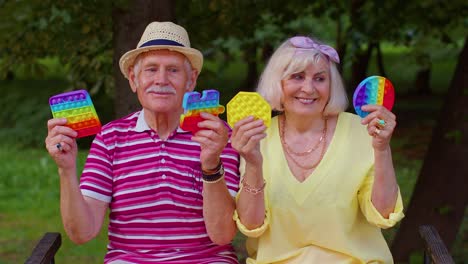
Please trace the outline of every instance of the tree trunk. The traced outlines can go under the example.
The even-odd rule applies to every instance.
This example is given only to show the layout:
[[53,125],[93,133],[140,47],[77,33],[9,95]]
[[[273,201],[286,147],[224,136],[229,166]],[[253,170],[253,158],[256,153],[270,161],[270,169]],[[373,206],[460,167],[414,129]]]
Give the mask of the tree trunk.
[[128,80],[123,77],[119,67],[119,59],[124,53],[136,47],[146,26],[151,22],[156,21],[174,21],[173,7],[174,3],[170,0],[135,0],[130,2],[128,8],[124,10],[116,8],[112,12],[114,24],[113,29],[114,36],[113,43],[114,49],[113,62],[115,85],[115,111],[116,117],[121,117],[139,109],[141,107],[136,96],[132,91],[129,86]]
[[431,57],[428,53],[424,52],[418,52],[415,57],[417,63],[419,67],[416,77],[415,84],[414,84],[416,91],[415,91],[417,95],[427,95],[431,94],[430,83],[431,71],[432,65],[431,61]]
[[409,205],[406,211],[406,216],[402,221],[392,245],[393,255],[396,261],[408,261],[410,254],[415,251],[421,250],[423,246],[418,234],[418,226],[426,224],[430,224],[436,227],[448,248],[453,244],[464,216],[464,211],[468,202],[468,182],[466,178],[468,174],[468,90],[467,86],[468,76],[468,47],[467,38],[458,59],[458,63],[445,100],[438,122],[436,126],[417,182]]
[[[355,28],[359,28],[362,18],[361,9],[364,4],[365,0],[350,0],[350,16],[349,18],[351,22],[348,26],[346,32],[346,40],[351,40],[351,45],[356,51],[352,52],[349,58],[352,64],[351,69],[350,79],[346,81],[346,85],[348,94],[352,95],[352,91],[354,91],[357,85],[360,81],[365,73],[367,69],[367,63],[368,59],[364,61],[362,59],[363,55],[365,57],[366,52],[360,50],[361,43],[353,37],[354,31],[355,33]],[[338,46],[340,52],[344,53],[346,49],[346,41],[342,41],[340,46]]]
[[242,86],[240,89],[244,91],[254,91],[256,87],[256,83],[258,78],[257,62],[256,49],[256,45],[254,44],[249,44],[247,48],[244,51],[244,60],[247,64],[247,74]]
[[386,77],[387,77],[384,65],[383,59],[380,42],[379,41],[376,45],[377,54],[376,59],[377,57],[377,64],[379,71],[380,75]]
[[369,62],[372,52],[372,51],[376,45],[375,43],[370,42],[369,41],[367,50],[363,51],[360,52],[356,54],[352,64],[352,70],[351,81],[350,85],[351,91],[355,91],[354,90],[357,86],[366,76]]
[[415,86],[416,91],[417,95],[429,95],[431,94],[430,83],[431,72],[431,68],[430,67],[428,68],[420,69],[417,73],[416,77]]
[[342,76],[343,76],[343,66],[346,55],[346,53],[347,41],[345,41],[346,37],[344,36],[343,29],[343,19],[341,15],[338,17],[336,25],[337,25],[336,30],[336,48],[338,55],[339,53],[340,60],[340,64],[338,64],[338,69]]
[[265,64],[266,64],[274,52],[275,51],[273,46],[269,43],[265,44],[264,45],[262,51],[262,59]]
[[6,74],[6,80],[11,81],[15,79],[15,75],[13,71],[9,70],[8,70]]

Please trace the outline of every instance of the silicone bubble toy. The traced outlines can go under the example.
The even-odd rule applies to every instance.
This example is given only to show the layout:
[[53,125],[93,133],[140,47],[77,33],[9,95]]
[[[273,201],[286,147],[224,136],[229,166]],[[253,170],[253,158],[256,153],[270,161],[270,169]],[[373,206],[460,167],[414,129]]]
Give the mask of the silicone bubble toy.
[[227,116],[228,124],[232,127],[240,120],[248,116],[253,116],[258,119],[263,119],[265,126],[269,127],[271,120],[271,108],[269,104],[261,95],[256,92],[247,92],[241,91],[228,102],[227,107]]
[[101,128],[101,124],[98,117],[90,97],[86,90],[77,90],[74,91],[58,94],[49,98],[49,104],[54,118],[67,118],[68,122],[66,125],[78,132],[78,138],[93,135],[99,132]]
[[394,88],[392,84],[389,80],[384,77],[378,76],[370,76],[362,81],[358,86],[355,91],[353,97],[353,102],[354,108],[357,114],[362,118],[368,115],[368,112],[361,110],[362,106],[367,104],[382,105],[389,110],[393,108],[395,96]]
[[180,127],[184,130],[192,132],[194,134],[200,130],[201,128],[198,127],[198,123],[204,120],[199,113],[204,112],[209,113],[216,116],[225,112],[224,106],[220,105],[219,102],[220,95],[218,91],[213,89],[211,90],[206,90],[202,91],[202,94],[196,91],[184,93],[183,104],[184,112],[180,118]]

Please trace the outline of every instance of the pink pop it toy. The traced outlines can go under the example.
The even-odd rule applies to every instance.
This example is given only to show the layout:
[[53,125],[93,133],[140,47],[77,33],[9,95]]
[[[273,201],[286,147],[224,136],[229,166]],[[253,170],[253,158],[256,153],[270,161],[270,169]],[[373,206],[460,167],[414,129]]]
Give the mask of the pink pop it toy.
[[225,111],[225,107],[219,104],[219,100],[220,96],[218,90],[211,90],[203,90],[202,95],[198,92],[188,92],[184,94],[183,102],[184,114],[180,118],[180,127],[185,130],[190,132],[195,133],[200,130],[197,123],[204,120],[200,115],[201,112],[209,113],[217,116]]
[[90,97],[86,90],[77,90],[75,91],[58,94],[49,98],[49,104],[54,118],[67,118],[68,121],[67,126],[78,132],[78,138],[93,135],[99,132],[101,128],[101,124],[98,117]]
[[393,108],[395,96],[394,88],[392,84],[389,80],[384,77],[378,76],[370,76],[362,81],[358,86],[355,91],[353,97],[353,102],[354,108],[357,114],[362,118],[368,115],[368,112],[361,110],[361,106],[369,104],[382,105],[389,110]]

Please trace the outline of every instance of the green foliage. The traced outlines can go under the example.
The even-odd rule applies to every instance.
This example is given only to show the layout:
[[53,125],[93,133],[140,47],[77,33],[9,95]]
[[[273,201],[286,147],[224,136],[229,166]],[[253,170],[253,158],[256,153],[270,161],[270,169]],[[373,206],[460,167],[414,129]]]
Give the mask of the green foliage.
[[[195,1],[178,1],[174,3],[178,22],[187,28],[191,35],[192,45],[203,51],[207,59],[217,58],[224,65],[242,55],[246,61],[256,60],[259,65],[263,63],[265,58],[263,53],[276,46],[287,37],[298,34],[311,34],[331,44],[336,39],[336,46],[347,44],[346,56],[351,62],[356,52],[361,52],[370,41],[376,41],[404,44],[414,48],[409,51],[414,53],[415,58],[425,58],[436,59],[441,56],[451,55],[446,52],[460,48],[460,43],[455,44],[460,37],[466,35],[467,8],[463,1],[451,1],[450,4],[439,1],[408,2],[396,1],[363,1],[361,5],[353,6],[354,2],[336,1],[314,1],[309,3],[297,0],[288,1],[266,0],[248,1],[199,0]],[[81,1],[20,0],[16,1],[2,1],[0,11],[0,80],[13,72],[29,78],[42,78],[56,71],[64,72],[72,88],[85,88],[91,90],[92,94],[103,94],[112,99],[114,86],[112,66],[113,47],[112,38],[112,16],[113,10],[126,8],[131,2],[126,0],[112,1],[85,0]],[[51,58],[59,60],[62,69],[51,69],[46,67],[42,60]],[[203,72],[210,77],[217,76],[219,72],[208,68]],[[446,42],[453,43],[450,49],[444,48]],[[346,65],[347,59],[341,58]],[[429,17],[425,14],[436,14]],[[254,54],[246,54],[254,50]],[[438,42],[433,39],[444,40]]]
[[461,130],[455,129],[457,130],[452,130],[447,132],[444,136],[445,139],[448,139],[452,141],[456,144],[461,144],[462,140],[462,138],[463,134]]
[[[176,3],[176,13],[184,13],[184,17],[179,17],[179,23],[185,26],[192,35],[194,46],[201,47],[205,50],[210,51],[214,50],[232,55],[233,52],[245,51],[252,46],[262,50],[266,45],[276,46],[288,37],[297,34],[309,34],[323,28],[324,20],[316,21],[310,13],[314,4],[306,4],[302,1],[233,1],[218,0],[214,1],[192,1],[188,3],[183,1]],[[190,10],[189,14],[183,11]],[[332,32],[330,28],[324,27]],[[317,28],[317,24],[322,25]]]
[[[26,80],[0,81],[0,87],[4,92],[0,99],[0,105],[2,105],[2,111],[0,111],[0,142],[17,146],[43,147],[45,139],[47,135],[47,122],[52,116],[48,100],[50,96],[70,90],[68,83],[64,80],[55,80]],[[95,107],[102,124],[107,123],[113,116],[113,111],[112,102],[104,95],[99,94],[92,96]],[[79,140],[78,143],[83,146],[88,146],[92,138],[88,137]]]
[[441,215],[446,215],[453,212],[454,210],[453,206],[451,205],[446,205],[436,208],[436,211]]
[[422,251],[418,251],[410,254],[409,260],[409,264],[423,264],[424,256],[423,252]]
[[49,58],[58,58],[61,64],[67,68],[67,77],[74,88],[87,87],[95,93],[99,88],[105,88],[107,93],[111,94],[113,85],[112,70],[112,2],[88,0],[82,1],[55,1],[49,0],[43,1],[37,0],[33,1],[7,1],[0,10],[0,15],[3,19],[0,25],[0,68],[1,78],[5,78],[7,72],[22,69],[29,78],[33,77],[42,78],[46,70],[40,59]]
[[43,146],[47,131],[47,120],[51,118],[51,111],[48,103],[48,99],[52,94],[60,92],[66,84],[62,81],[16,81],[15,82],[1,81],[0,86],[4,92],[0,99],[0,103],[2,106],[2,110],[0,113],[0,141],[9,144],[21,146]]

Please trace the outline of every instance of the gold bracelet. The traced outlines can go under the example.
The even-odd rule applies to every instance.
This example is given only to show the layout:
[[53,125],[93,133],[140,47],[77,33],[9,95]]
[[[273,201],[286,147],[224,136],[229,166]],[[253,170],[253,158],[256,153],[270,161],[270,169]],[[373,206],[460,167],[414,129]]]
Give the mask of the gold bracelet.
[[262,193],[266,185],[266,182],[263,178],[263,183],[261,187],[257,188],[254,187],[245,182],[245,177],[243,177],[241,181],[242,189],[243,190],[250,193],[254,195],[258,195],[256,194]]

